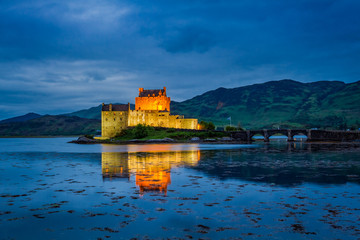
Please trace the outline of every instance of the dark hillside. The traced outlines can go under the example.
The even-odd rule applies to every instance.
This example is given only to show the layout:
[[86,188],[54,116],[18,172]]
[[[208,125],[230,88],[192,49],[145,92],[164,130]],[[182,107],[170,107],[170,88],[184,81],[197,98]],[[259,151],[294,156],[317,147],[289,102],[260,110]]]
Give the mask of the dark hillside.
[[[101,112],[102,104],[99,105],[95,107],[92,107],[88,109],[81,110],[74,112],[66,114],[63,115],[65,116],[76,116],[82,118],[93,119],[97,119],[101,120]],[[133,109],[135,109],[135,105],[134,104],[130,104],[130,108]],[[120,103],[113,103],[116,104],[122,104]]]
[[174,114],[182,114],[188,117],[195,117],[204,120],[213,121],[218,125],[224,125],[229,124],[228,117],[232,116],[232,123],[236,125],[239,123],[246,128],[273,128],[282,127],[286,128],[321,127],[338,128],[357,127],[360,116],[360,82],[348,84],[337,81],[323,81],[308,83],[303,83],[290,80],[281,80],[230,89],[222,88],[210,91],[183,102],[172,102],[171,109]]
[[0,120],[0,124],[4,123],[21,122],[27,121],[33,119],[41,117],[42,115],[35,113],[30,113],[20,116],[7,119],[5,119],[1,121]]
[[97,130],[101,128],[99,120],[87,119],[77,117],[61,116],[55,116],[47,115],[42,117],[23,122],[8,123],[0,124],[0,136],[45,136],[68,135],[76,135],[91,134],[95,134]]

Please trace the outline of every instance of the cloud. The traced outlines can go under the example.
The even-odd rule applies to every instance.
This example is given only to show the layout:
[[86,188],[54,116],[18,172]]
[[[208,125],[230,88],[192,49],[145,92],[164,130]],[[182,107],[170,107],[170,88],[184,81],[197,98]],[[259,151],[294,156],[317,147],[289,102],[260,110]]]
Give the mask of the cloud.
[[359,16],[360,2],[353,0],[336,1],[332,0],[266,1],[236,0],[222,1],[213,0],[151,1],[74,0],[70,1],[48,0],[6,0],[0,2],[0,119],[30,112],[53,113],[68,112],[106,102],[133,102],[139,87],[156,88],[167,86],[169,95],[175,100],[183,100],[219,87],[233,87],[287,78],[305,82],[320,80],[337,80],[352,82],[359,80],[360,44]]
[[203,53],[209,50],[215,43],[214,36],[207,30],[191,26],[185,28],[176,30],[167,34],[168,35],[166,39],[164,39],[160,45],[162,47],[167,51],[173,53],[189,52],[193,51],[196,52]]

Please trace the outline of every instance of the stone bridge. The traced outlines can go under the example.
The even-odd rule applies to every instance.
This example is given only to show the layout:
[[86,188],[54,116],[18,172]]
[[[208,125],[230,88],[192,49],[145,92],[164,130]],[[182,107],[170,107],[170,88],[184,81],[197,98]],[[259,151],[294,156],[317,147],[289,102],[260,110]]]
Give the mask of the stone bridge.
[[232,132],[232,136],[235,140],[244,141],[248,141],[248,142],[252,141],[253,136],[258,135],[258,134],[263,136],[265,142],[268,142],[270,137],[275,134],[279,134],[287,136],[288,141],[293,141],[295,135],[304,135],[307,137],[307,141],[351,141],[360,140],[360,131],[348,131],[326,130],[322,130],[300,129],[273,129],[269,130],[263,129],[265,130],[258,130],[236,131]]

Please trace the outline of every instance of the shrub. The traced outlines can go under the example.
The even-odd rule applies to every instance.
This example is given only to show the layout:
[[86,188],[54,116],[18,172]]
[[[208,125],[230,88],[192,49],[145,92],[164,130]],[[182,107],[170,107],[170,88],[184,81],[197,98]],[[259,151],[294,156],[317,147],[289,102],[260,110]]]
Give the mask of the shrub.
[[176,129],[172,128],[170,128],[166,130],[169,134],[170,133],[176,132]]
[[115,138],[121,137],[124,136],[131,134],[131,129],[123,129],[120,133],[115,136]]
[[148,136],[149,132],[149,127],[145,126],[147,125],[138,124],[134,129],[134,134],[135,138],[140,139]]
[[236,127],[230,126],[226,126],[225,131],[235,131],[238,129]]
[[200,129],[203,130],[215,130],[215,126],[212,122],[208,122],[202,121],[198,124],[200,125]]

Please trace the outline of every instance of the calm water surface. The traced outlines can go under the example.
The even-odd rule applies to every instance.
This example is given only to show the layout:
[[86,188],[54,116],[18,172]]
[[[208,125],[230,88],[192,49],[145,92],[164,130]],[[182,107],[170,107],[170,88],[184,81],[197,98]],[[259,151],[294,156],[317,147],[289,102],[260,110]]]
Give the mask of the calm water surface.
[[320,239],[360,239],[360,148],[321,144],[289,143],[285,141],[273,141],[269,144],[233,145],[197,144],[121,145],[80,145],[66,143],[73,138],[9,138],[0,140],[0,239],[7,239],[165,239]]

